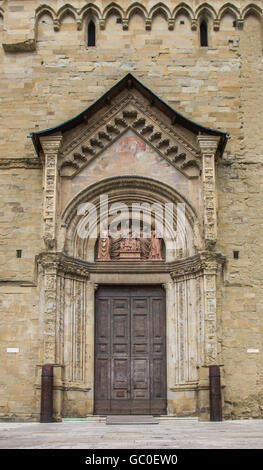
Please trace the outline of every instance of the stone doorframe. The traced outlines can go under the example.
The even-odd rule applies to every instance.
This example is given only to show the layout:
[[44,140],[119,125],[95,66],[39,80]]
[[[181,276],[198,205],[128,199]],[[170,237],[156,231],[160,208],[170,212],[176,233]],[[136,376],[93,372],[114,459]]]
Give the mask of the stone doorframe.
[[[203,213],[199,222],[204,228],[202,235],[202,246],[197,254],[188,258],[153,266],[135,265],[131,262],[117,265],[111,261],[104,270],[95,263],[90,263],[71,258],[64,254],[65,225],[58,218],[57,197],[59,185],[58,162],[62,135],[48,135],[40,138],[43,151],[42,158],[44,169],[44,239],[47,251],[37,257],[40,294],[41,314],[43,330],[43,348],[41,364],[55,364],[55,418],[60,419],[61,415],[82,416],[93,413],[94,305],[94,290],[98,284],[109,283],[133,284],[164,284],[167,294],[167,330],[169,334],[167,345],[168,414],[207,415],[209,406],[208,393],[208,365],[218,363],[216,303],[216,276],[225,258],[214,251],[217,234],[215,176],[216,155],[220,138],[213,135],[198,135],[202,172]],[[39,391],[40,373],[35,386]],[[78,401],[78,409],[73,405]],[[195,338],[193,342],[193,330]]]
[[[96,288],[102,284],[142,285],[147,284],[163,285],[166,290],[167,352],[167,387],[168,415],[198,415],[206,417],[209,411],[208,366],[218,362],[216,308],[216,277],[225,259],[219,254],[203,251],[197,255],[171,263],[159,263],[154,272],[151,266],[138,266],[137,262],[122,262],[116,275],[116,262],[105,263],[104,267],[74,259],[58,253],[43,253],[38,257],[39,279],[42,300],[41,311],[43,322],[44,348],[42,364],[50,363],[54,365],[55,387],[54,414],[56,420],[60,420],[62,416],[85,416],[93,413],[94,369],[94,301]],[[41,366],[39,366],[36,387],[39,391],[40,384]]]

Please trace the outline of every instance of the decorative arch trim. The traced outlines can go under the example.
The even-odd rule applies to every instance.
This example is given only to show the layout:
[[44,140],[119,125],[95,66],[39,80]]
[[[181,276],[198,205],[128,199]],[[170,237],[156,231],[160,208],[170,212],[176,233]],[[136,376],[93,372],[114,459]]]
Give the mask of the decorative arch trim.
[[36,13],[35,17],[37,22],[41,17],[41,16],[45,14],[49,14],[52,18],[54,22],[55,19],[57,19],[57,15],[54,9],[48,5],[45,4],[40,6],[36,9]]
[[240,11],[236,6],[231,3],[225,3],[220,9],[218,13],[218,19],[221,21],[224,15],[228,13],[232,14],[232,16],[236,19],[240,19],[241,17]]
[[251,3],[244,8],[242,12],[242,16],[244,19],[248,16],[252,14],[261,18],[262,16],[263,11],[258,5]]
[[105,20],[109,17],[111,13],[116,12],[117,12],[120,14],[121,18],[123,18],[125,14],[123,9],[121,6],[114,2],[111,2],[104,10],[102,16]]
[[78,17],[77,10],[76,8],[69,4],[66,4],[59,9],[57,13],[57,16],[60,22],[61,22],[66,15],[69,14],[74,17],[75,21],[77,21]]
[[172,17],[170,9],[163,3],[161,2],[159,2],[150,9],[149,14],[149,16],[152,20],[156,14],[157,15],[159,12],[161,13],[165,16],[167,20]]
[[[175,189],[169,185],[150,178],[126,175],[103,179],[89,186],[76,195],[68,204],[62,215],[62,225],[67,226],[66,245],[66,253],[71,256],[93,262],[94,258],[95,246],[101,223],[103,224],[104,216],[109,214],[104,212],[100,205],[100,197],[105,194],[107,195],[109,208],[113,204],[117,205],[124,203],[131,213],[133,203],[141,204],[146,203],[150,206],[157,203],[161,205],[163,215],[168,217],[165,223],[166,231],[163,238],[164,244],[166,247],[166,260],[172,261],[179,257],[191,256],[195,254],[195,247],[200,245],[200,235],[199,220],[196,211],[186,198]],[[89,227],[89,232],[92,236],[79,237],[79,230],[85,226],[85,216],[82,212],[81,208],[84,203],[84,210],[86,203],[92,203],[92,213],[94,217]],[[183,222],[177,212],[177,203],[184,204],[185,210],[185,224],[182,225]],[[174,232],[174,226],[177,226],[178,233],[178,237],[177,241],[180,240],[179,253],[176,244],[176,238]],[[159,214],[155,212],[155,221],[157,225],[163,221]],[[169,205],[174,204],[173,209]],[[168,241],[166,238],[169,232]],[[165,206],[168,202],[169,206]]]
[[98,198],[102,194],[114,190],[120,185],[119,189],[122,194],[128,189],[132,189],[136,188],[144,190],[151,189],[152,194],[157,194],[161,197],[163,201],[178,202],[184,203],[187,208],[187,215],[189,220],[193,226],[198,217],[196,210],[194,208],[185,197],[174,188],[166,183],[161,182],[152,178],[140,176],[123,175],[120,176],[105,178],[97,182],[90,185],[81,191],[68,203],[61,216],[62,222],[68,225],[70,223],[76,212],[76,207],[80,204],[86,202],[89,200]]
[[192,20],[196,17],[195,16],[193,9],[190,6],[183,2],[179,3],[174,9],[172,13],[172,17],[175,19],[181,12],[187,13],[191,20]]
[[198,20],[200,20],[201,17],[206,15],[208,16],[214,20],[217,18],[217,14],[215,9],[209,4],[207,3],[202,3],[196,10],[195,15]]

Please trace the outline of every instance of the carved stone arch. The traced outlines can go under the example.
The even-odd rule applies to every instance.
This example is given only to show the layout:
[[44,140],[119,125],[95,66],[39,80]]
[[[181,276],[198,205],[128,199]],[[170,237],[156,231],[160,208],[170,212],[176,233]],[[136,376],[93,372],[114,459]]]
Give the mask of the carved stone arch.
[[230,3],[226,3],[219,9],[218,16],[219,21],[221,21],[224,15],[228,13],[230,13],[236,20],[241,18],[241,13],[240,11],[234,4]]
[[125,20],[127,20],[123,22],[123,29],[128,29],[128,26],[133,15],[137,13],[138,14],[140,14],[143,18],[145,22],[145,28],[148,30],[152,29],[151,28],[151,19],[149,18],[149,14],[146,8],[141,3],[137,2],[131,4],[128,8],[125,13]]
[[263,10],[257,5],[252,3],[248,5],[242,10],[242,18],[246,19],[249,15],[253,15],[261,19],[262,17]]
[[210,18],[213,20],[217,19],[218,16],[216,10],[211,5],[207,3],[203,3],[196,9],[195,13],[195,17],[200,21],[200,19],[206,17],[206,18]]
[[53,20],[57,19],[57,16],[55,10],[51,7],[49,5],[43,4],[36,9],[35,14],[36,21],[38,21],[38,20],[43,14],[48,13],[50,14]]
[[195,17],[194,11],[193,10],[190,6],[183,2],[181,2],[175,7],[172,13],[172,18],[176,19],[176,18],[179,14],[183,13],[189,16],[192,21]]
[[129,19],[136,11],[140,11],[144,18],[149,18],[149,14],[145,6],[138,2],[134,2],[136,3],[132,3],[128,8],[125,13],[125,17]]
[[[163,219],[165,214],[168,216],[166,225],[167,233],[164,233],[163,239],[166,246],[166,261],[173,261],[178,258],[192,256],[196,253],[196,246],[200,246],[200,233],[198,216],[195,210],[189,202],[177,190],[166,184],[160,182],[151,178],[131,176],[122,176],[104,179],[86,188],[73,198],[66,207],[62,215],[62,224],[67,225],[67,231],[65,249],[66,255],[76,258],[80,258],[89,262],[93,262],[95,245],[100,228],[99,223],[104,220],[103,215],[99,210],[100,202],[100,196],[107,194],[109,206],[114,203],[125,203],[131,212],[132,203],[142,204],[147,202],[150,206],[153,204],[159,204],[163,209]],[[82,209],[88,203],[92,203],[93,207],[87,206],[89,211],[93,211],[92,223],[89,227],[89,232],[92,233],[92,237],[88,237],[82,230],[82,222],[83,218]],[[172,202],[175,206],[179,203],[184,205],[185,217],[180,218],[180,213],[170,207]],[[156,214],[156,223],[162,223],[162,219]],[[173,232],[177,226],[177,235]],[[82,232],[85,236],[79,236]]]
[[[211,38],[209,33],[212,22],[214,26],[214,30],[219,30],[219,21],[217,17],[217,14],[215,10],[211,5],[207,3],[204,3],[198,7],[195,13],[196,14],[197,22],[198,26],[199,24],[200,45],[203,46],[209,46],[211,41]],[[204,37],[203,39],[203,34],[204,32]],[[202,31],[203,28],[203,32]]]
[[149,17],[152,21],[154,17],[155,16],[159,13],[161,13],[167,20],[172,17],[170,9],[163,3],[161,2],[159,2],[150,9],[149,13]]
[[100,23],[102,19],[102,15],[101,11],[98,6],[97,6],[93,3],[89,3],[83,7],[79,12],[79,16],[80,26],[78,29],[82,28],[83,25],[85,21],[89,19],[94,21],[94,22],[99,24]]
[[77,22],[78,16],[76,8],[69,4],[65,4],[67,5],[64,5],[58,10],[57,15],[59,22],[61,23],[65,17],[65,16],[69,15],[73,17],[76,22]]
[[79,12],[80,16],[83,18],[84,18],[86,14],[91,13],[99,19],[103,18],[102,17],[102,14],[100,8],[96,5],[93,3],[87,3]]
[[123,19],[125,14],[123,9],[121,6],[114,2],[111,2],[103,11],[103,12],[102,16],[104,20],[108,20],[106,19],[113,13],[117,13]]
[[42,5],[36,9],[35,20],[36,28],[38,25],[40,20],[45,14],[51,17],[53,24],[54,31],[59,31],[60,27],[60,22],[53,8],[48,5]]
[[100,26],[101,30],[102,29],[101,24],[103,22],[102,17],[101,11],[97,6],[92,3],[89,3],[82,8],[79,13],[78,28],[79,30],[82,29],[83,25],[85,25],[85,41],[88,41],[88,26],[90,22],[94,23],[96,29]]
[[114,2],[111,2],[104,10],[102,16],[103,16],[101,20],[100,21],[100,29],[103,30],[105,29],[106,25],[107,22],[112,15],[114,15],[122,20],[120,21],[122,25],[126,24],[127,27],[127,20],[124,20],[124,11],[122,7]]

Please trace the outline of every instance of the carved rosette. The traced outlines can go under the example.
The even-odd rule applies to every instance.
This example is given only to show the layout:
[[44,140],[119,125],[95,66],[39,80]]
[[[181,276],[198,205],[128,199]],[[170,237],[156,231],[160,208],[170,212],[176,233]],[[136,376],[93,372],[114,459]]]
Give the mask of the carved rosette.
[[204,217],[204,232],[205,244],[208,249],[216,243],[217,237],[217,228],[216,205],[215,171],[215,156],[218,146],[219,138],[214,136],[198,136],[198,140],[201,151],[202,159],[202,183],[203,195]]
[[57,190],[58,168],[58,155],[61,143],[62,136],[50,136],[41,138],[41,143],[44,154],[44,168],[45,166],[44,180],[44,239],[47,249],[51,250],[55,249],[56,239],[56,226],[57,204]]

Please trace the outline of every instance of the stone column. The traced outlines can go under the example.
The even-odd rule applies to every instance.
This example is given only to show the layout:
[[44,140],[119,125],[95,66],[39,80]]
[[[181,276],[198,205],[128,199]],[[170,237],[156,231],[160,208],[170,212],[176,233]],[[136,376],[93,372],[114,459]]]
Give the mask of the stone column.
[[58,173],[58,155],[61,143],[62,137],[61,135],[56,135],[54,136],[48,136],[40,138],[41,143],[44,154],[44,226],[44,240],[48,250],[56,250],[56,219],[57,215]]
[[217,227],[216,204],[215,170],[215,155],[218,147],[219,137],[206,135],[199,135],[197,138],[200,147],[202,159],[202,181],[203,199],[204,221],[204,231],[205,247],[209,248],[216,243],[217,235]]
[[57,263],[55,259],[53,259],[52,255],[45,254],[41,262],[44,272],[43,300],[44,302],[44,323],[43,327],[44,347],[44,355],[43,359],[45,364],[56,364],[56,328],[57,306]]
[[203,323],[204,342],[203,345],[203,360],[200,365],[199,370],[199,375],[198,396],[197,407],[200,420],[209,420],[209,366],[217,363],[218,358],[217,343],[217,326],[216,303],[216,282],[217,264],[216,260],[211,252],[206,252],[201,255],[201,260],[203,268]]

